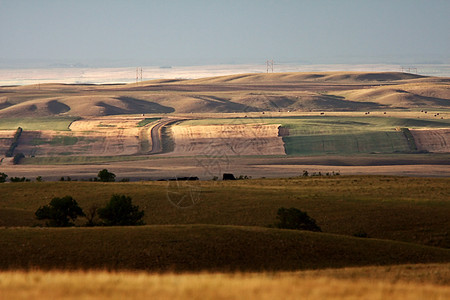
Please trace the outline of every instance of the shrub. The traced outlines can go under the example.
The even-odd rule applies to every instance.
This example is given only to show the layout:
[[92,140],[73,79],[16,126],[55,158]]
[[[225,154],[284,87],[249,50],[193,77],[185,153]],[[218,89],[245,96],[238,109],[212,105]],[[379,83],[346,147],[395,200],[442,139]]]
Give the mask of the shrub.
[[98,217],[97,210],[98,212],[98,207],[96,204],[92,204],[87,211],[86,216],[87,221],[86,226],[90,226],[89,227],[98,225],[99,223],[97,220],[97,215]]
[[111,226],[143,225],[144,223],[142,219],[144,215],[144,211],[140,211],[138,206],[132,205],[132,201],[131,197],[123,195],[114,194],[111,198],[108,204],[104,207],[97,210],[98,216],[104,221],[104,225]]
[[274,225],[278,228],[287,229],[293,229],[313,231],[320,232],[321,228],[317,225],[315,220],[313,218],[309,217],[307,213],[295,208],[290,208],[288,209],[283,207],[278,209],[277,218],[280,221]]
[[369,237],[367,233],[365,231],[361,230],[353,234],[354,237],[364,238],[368,238]]
[[82,210],[78,205],[76,201],[70,196],[66,196],[62,198],[53,198],[49,204],[41,207],[35,212],[37,219],[41,220],[48,219],[47,226],[58,227],[62,227],[73,226],[74,224],[70,222],[70,220],[75,221],[78,216],[86,216]]
[[223,176],[223,180],[236,180],[235,176],[233,174],[229,173],[224,173]]
[[23,153],[19,153],[15,155],[14,154],[13,163],[15,165],[19,164],[22,159],[25,158],[25,157]]
[[0,183],[2,183],[6,182],[6,178],[9,176],[7,174],[0,172]]
[[11,177],[10,180],[12,182],[28,182],[31,180],[24,177]]
[[115,180],[116,175],[114,173],[110,172],[106,169],[102,169],[104,170],[99,171],[98,175],[97,175],[100,181],[105,182],[114,182]]

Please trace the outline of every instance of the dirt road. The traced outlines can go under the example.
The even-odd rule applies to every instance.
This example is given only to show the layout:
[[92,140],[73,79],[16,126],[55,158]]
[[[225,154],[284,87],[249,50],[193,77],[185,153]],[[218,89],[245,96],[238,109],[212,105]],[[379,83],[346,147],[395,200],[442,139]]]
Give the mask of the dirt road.
[[151,131],[152,149],[149,153],[150,154],[155,154],[162,153],[163,151],[163,147],[161,131],[163,127],[168,125],[185,119],[179,118],[169,118],[167,119],[161,119],[158,124],[152,127]]

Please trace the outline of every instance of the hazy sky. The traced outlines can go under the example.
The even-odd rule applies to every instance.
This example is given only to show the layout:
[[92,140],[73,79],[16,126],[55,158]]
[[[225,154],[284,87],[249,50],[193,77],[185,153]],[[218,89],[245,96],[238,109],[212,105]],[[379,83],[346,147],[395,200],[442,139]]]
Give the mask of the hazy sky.
[[439,62],[450,63],[450,0],[273,0],[184,0],[127,0],[0,0],[0,63],[7,64],[47,61],[66,63],[82,63],[92,65],[171,65],[249,63],[263,63],[272,57],[276,62],[307,63],[432,63]]

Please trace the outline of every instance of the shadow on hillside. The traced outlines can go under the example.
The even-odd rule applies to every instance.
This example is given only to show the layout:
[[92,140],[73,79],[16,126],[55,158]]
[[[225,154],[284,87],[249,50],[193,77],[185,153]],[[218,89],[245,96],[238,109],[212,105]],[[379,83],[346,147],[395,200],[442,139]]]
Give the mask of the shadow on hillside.
[[68,112],[70,109],[70,107],[65,104],[60,102],[56,100],[52,100],[47,103],[47,107],[49,111],[53,114],[58,114]]
[[227,113],[236,112],[255,112],[260,110],[254,107],[235,102],[230,101],[230,100],[208,95],[209,96],[195,96],[194,98],[204,101],[205,109],[207,111],[214,111]]
[[138,99],[129,97],[120,97],[116,99],[121,101],[125,104],[125,108],[114,106],[103,102],[99,102],[98,105],[105,108],[104,114],[107,115],[134,114],[147,113],[171,113],[175,111],[175,109],[171,107],[164,106],[157,103],[152,102]]

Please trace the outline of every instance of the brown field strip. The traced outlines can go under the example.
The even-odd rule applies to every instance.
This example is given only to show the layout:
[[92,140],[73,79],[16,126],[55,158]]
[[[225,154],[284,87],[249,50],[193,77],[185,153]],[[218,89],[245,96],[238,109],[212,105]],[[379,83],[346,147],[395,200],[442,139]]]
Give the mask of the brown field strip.
[[175,145],[175,149],[169,155],[180,155],[184,156],[201,155],[285,155],[284,144],[281,137],[278,137],[279,125],[269,125],[255,124],[241,125],[237,124],[235,125],[218,125],[196,126],[172,126],[171,131]]
[[439,153],[446,153],[450,152],[450,129],[446,128],[447,129],[420,129],[410,130],[410,131],[414,138],[414,140],[418,150]]

